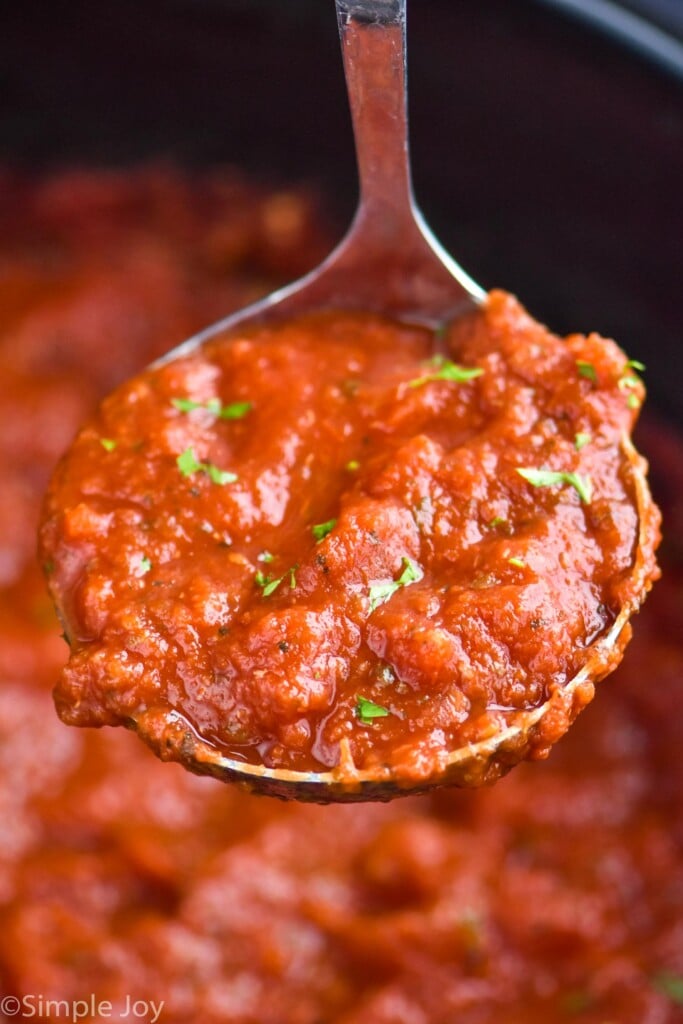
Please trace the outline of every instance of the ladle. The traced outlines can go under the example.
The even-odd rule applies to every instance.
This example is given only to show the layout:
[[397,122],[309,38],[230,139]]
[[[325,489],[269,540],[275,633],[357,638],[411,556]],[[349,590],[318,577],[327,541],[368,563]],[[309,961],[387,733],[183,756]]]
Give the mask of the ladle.
[[[413,197],[408,146],[406,70],[406,0],[336,0],[346,81],[353,122],[360,187],[360,203],[347,235],[320,266],[302,279],[206,329],[164,356],[161,363],[187,354],[206,341],[241,330],[250,324],[279,320],[322,308],[371,310],[435,328],[484,301],[485,292],[443,249],[424,221]],[[224,756],[191,730],[183,733],[183,757],[194,770],[230,781],[241,781],[253,790],[283,797],[321,801],[388,799],[406,791],[396,780],[359,771],[353,781],[338,781],[334,772],[304,773],[244,763]],[[522,755],[532,731],[555,704],[553,696],[544,705],[518,715],[515,723],[496,735],[451,752],[446,773],[429,784],[469,784],[490,774],[493,778]],[[588,663],[564,688],[565,696],[603,673],[632,609],[625,606],[607,633],[594,644]],[[629,444],[625,443],[625,454],[631,465],[642,530],[648,497],[640,462]],[[177,727],[186,731],[188,725],[178,716]]]
[[[407,140],[406,71],[406,0],[336,0],[347,87],[353,119],[360,184],[360,203],[347,236],[318,268],[292,285],[206,329],[162,357],[159,364],[185,356],[209,340],[231,336],[249,326],[280,320],[321,309],[372,311],[435,328],[484,302],[486,294],[440,246],[423,220],[413,198]],[[326,802],[391,798],[407,791],[387,768],[380,773],[327,771],[318,773],[273,769],[228,758],[194,731],[180,713],[169,712],[168,729],[175,731],[184,764],[193,771],[244,784],[252,790],[282,797]],[[625,605],[609,629],[593,645],[583,670],[545,703],[529,711],[521,711],[502,732],[452,751],[445,773],[420,785],[421,789],[446,783],[470,785],[498,777],[528,752],[533,731],[559,700],[569,700],[577,689],[606,674],[618,656],[620,634],[635,607]],[[649,502],[642,461],[626,439],[622,451],[631,472],[641,531],[633,562],[634,577],[642,580],[642,560],[640,556]],[[145,736],[144,717],[130,724]]]

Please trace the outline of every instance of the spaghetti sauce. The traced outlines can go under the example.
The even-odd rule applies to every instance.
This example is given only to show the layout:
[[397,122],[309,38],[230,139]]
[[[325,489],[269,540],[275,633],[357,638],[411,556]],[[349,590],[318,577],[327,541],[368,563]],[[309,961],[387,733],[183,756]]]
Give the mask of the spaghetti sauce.
[[[415,785],[441,777],[451,752],[486,739],[518,722],[520,715],[550,703],[537,728],[500,761],[476,763],[463,780],[471,786],[491,780],[524,756],[543,757],[594,694],[593,681],[616,667],[630,629],[596,658],[594,648],[624,608],[637,608],[654,577],[659,515],[647,499],[639,510],[631,463],[623,449],[645,394],[637,370],[613,342],[594,336],[560,339],[532,319],[511,296],[494,291],[483,307],[457,320],[443,336],[362,313],[322,313],[209,343],[187,356],[148,370],[114,392],[78,437],[52,481],[42,533],[42,558],[55,566],[49,580],[71,643],[71,657],[55,694],[63,720],[75,725],[132,724],[162,757],[190,763],[195,736],[233,758],[302,772],[332,770],[335,780],[353,781],[357,770]],[[591,678],[573,687],[569,683],[591,660]]]
[[[34,554],[40,500],[56,460],[103,394],[199,327],[313,265],[328,248],[314,208],[305,194],[261,192],[233,171],[191,176],[158,168],[123,172],[71,172],[35,179],[0,173],[0,442],[3,454],[0,525],[0,998],[18,999],[25,1012],[42,999],[112,1003],[107,1019],[118,1020],[137,1000],[160,1005],[162,1024],[453,1024],[679,1024],[683,1011],[683,765],[680,709],[683,703],[683,444],[671,426],[660,427],[647,411],[638,429],[667,526],[661,557],[664,574],[641,613],[628,656],[546,762],[521,766],[492,788],[439,791],[386,804],[317,807],[260,798],[160,762],[125,729],[65,729],[55,716],[50,693],[66,652]],[[558,503],[574,515],[589,514],[573,488],[535,491],[514,476],[519,500]],[[447,384],[438,382],[408,391],[408,401],[438,401]],[[207,415],[170,409],[166,414],[181,430]],[[568,370],[568,387],[592,395],[591,382]],[[305,519],[305,530],[336,515],[332,508]],[[257,588],[252,600],[287,603],[278,589],[268,598]],[[377,609],[415,591],[415,582]],[[219,453],[197,448],[198,459],[218,458]],[[265,574],[276,575],[272,563],[256,563]],[[225,426],[248,428],[248,417]],[[100,461],[112,455],[97,442]]]

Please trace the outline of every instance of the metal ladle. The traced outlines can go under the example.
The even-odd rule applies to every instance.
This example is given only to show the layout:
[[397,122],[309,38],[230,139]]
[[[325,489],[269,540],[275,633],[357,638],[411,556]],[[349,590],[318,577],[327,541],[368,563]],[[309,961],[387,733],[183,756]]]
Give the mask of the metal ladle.
[[[286,319],[320,309],[371,311],[434,328],[483,303],[486,293],[444,250],[430,231],[414,201],[407,141],[406,41],[406,0],[336,0],[346,81],[353,122],[360,184],[360,201],[350,229],[342,241],[319,267],[293,284],[207,328],[162,357],[156,366],[192,353],[205,342],[240,331],[249,326]],[[249,789],[275,796],[323,802],[389,799],[407,791],[389,770],[345,772],[343,780],[335,770],[318,773],[273,769],[229,758],[199,736],[178,712],[170,711],[167,726],[173,732],[185,766],[196,772],[247,785]],[[619,637],[635,607],[625,605],[608,631],[592,645],[590,657],[580,673],[544,704],[530,711],[520,711],[504,731],[451,752],[445,773],[420,785],[421,790],[440,784],[472,785],[497,778],[528,751],[535,728],[560,700],[569,700],[577,689],[606,674],[619,653]],[[640,553],[650,499],[645,481],[643,462],[626,439],[623,446],[624,459],[630,467],[641,526],[640,542],[634,554],[633,576],[644,576]],[[144,737],[144,713],[131,725]]]

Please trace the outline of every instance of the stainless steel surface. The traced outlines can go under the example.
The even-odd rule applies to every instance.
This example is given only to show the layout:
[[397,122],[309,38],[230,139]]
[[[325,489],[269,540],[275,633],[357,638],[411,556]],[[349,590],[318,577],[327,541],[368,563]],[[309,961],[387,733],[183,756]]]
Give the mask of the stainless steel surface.
[[196,334],[159,360],[160,364],[189,353],[202,343],[258,323],[272,321],[323,308],[368,310],[434,327],[482,301],[485,293],[443,249],[425,222],[414,200],[409,159],[406,68],[406,0],[335,0],[349,101],[352,114],[361,200],[348,233],[328,258],[307,276]]

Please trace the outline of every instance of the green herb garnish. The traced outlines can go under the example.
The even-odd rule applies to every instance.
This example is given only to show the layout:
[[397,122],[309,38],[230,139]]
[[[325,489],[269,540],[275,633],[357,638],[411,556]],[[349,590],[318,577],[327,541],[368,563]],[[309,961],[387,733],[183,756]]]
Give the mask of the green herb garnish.
[[345,469],[350,472],[356,472],[360,467],[360,463],[356,460],[351,460],[346,463]]
[[618,386],[622,391],[627,391],[637,386],[641,383],[638,377],[627,375],[619,379]]
[[222,486],[236,481],[238,477],[235,473],[228,471],[222,470],[211,463],[207,463],[202,467],[209,476],[212,482]]
[[591,434],[579,432],[575,434],[574,445],[577,452],[581,450],[592,441]]
[[103,448],[108,452],[115,450],[118,442],[116,440],[109,438],[100,438],[100,443]]
[[221,486],[226,484],[235,482],[238,478],[237,474],[221,469],[209,462],[205,463],[197,460],[193,449],[189,447],[176,458],[176,463],[183,476],[189,477],[198,472],[202,472],[208,475],[213,482]]
[[197,460],[192,448],[190,447],[178,456],[176,460],[177,465],[182,475],[188,477],[199,471],[203,468],[203,464]]
[[287,577],[289,577],[289,584],[291,589],[296,588],[296,579],[295,572],[298,567],[298,563],[284,573],[279,578],[275,578],[265,575],[259,571],[255,574],[255,583],[262,588],[263,596],[268,597],[272,595]]
[[524,560],[518,557],[510,557],[508,560],[509,564],[513,566],[521,569],[526,567]]
[[629,359],[626,363],[626,367],[632,368],[640,372],[644,372],[646,370],[646,366],[638,360],[633,359]]
[[185,398],[173,398],[171,401],[173,406],[180,411],[187,413],[199,409],[206,409],[206,403]]
[[[638,409],[640,406],[640,400],[637,394],[634,393],[632,389],[637,387],[641,382],[639,378],[633,375],[625,374],[617,381],[617,385],[621,391],[627,393],[627,404],[630,409]],[[644,368],[643,364],[636,361],[629,360],[625,366],[631,366],[635,369]]]
[[223,406],[217,414],[220,419],[232,420],[241,419],[249,413],[253,407],[253,403],[249,401],[236,402]]
[[311,526],[311,528],[315,540],[319,543],[335,528],[337,521],[336,517],[323,523]]
[[185,398],[172,398],[172,405],[181,412],[187,413],[199,409],[205,410],[218,418],[232,420],[243,418],[253,407],[253,403],[246,401],[223,405],[218,398],[213,398],[203,402]]
[[540,469],[518,467],[516,472],[534,487],[550,487],[564,484],[571,486],[576,490],[582,502],[589,504],[592,496],[592,485],[590,479],[573,472],[558,472]]
[[440,355],[435,355],[428,363],[436,368],[434,372],[423,375],[408,382],[408,387],[416,388],[433,381],[451,381],[462,382],[470,380],[483,375],[483,369],[476,367],[464,367]]
[[507,520],[501,516],[495,516],[488,524],[489,529],[494,529],[506,524]]
[[580,375],[581,376],[597,384],[597,373],[593,364],[589,362],[581,360],[576,360],[577,369]]
[[371,612],[387,601],[401,588],[419,580],[422,576],[421,570],[413,561],[405,556],[402,560],[403,571],[397,580],[392,580],[371,585],[369,590],[370,608]]
[[264,575],[259,569],[255,575],[255,582],[259,587],[265,588],[271,582],[273,578],[269,576]]
[[356,713],[360,720],[365,724],[369,724],[375,719],[386,717],[390,715],[390,711],[386,708],[373,702],[366,698],[359,695],[357,698]]
[[139,566],[142,575],[146,574],[151,570],[152,566],[152,562],[147,556],[143,556],[140,561]]
[[264,550],[257,555],[257,561],[264,563],[269,563],[273,561],[275,557],[270,551]]

